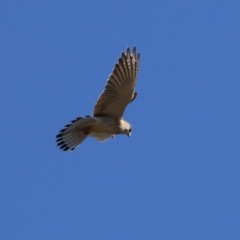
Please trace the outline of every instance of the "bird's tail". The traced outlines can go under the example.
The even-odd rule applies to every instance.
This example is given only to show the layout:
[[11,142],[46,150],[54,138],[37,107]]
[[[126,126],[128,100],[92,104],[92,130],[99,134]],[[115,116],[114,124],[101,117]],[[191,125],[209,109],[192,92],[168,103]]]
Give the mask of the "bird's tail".
[[69,123],[71,124],[66,125],[64,129],[60,130],[59,134],[56,137],[57,147],[58,145],[61,150],[65,151],[69,150],[73,150],[81,144],[87,137],[90,133],[93,125],[96,120],[90,116],[86,116],[86,118],[77,118]]

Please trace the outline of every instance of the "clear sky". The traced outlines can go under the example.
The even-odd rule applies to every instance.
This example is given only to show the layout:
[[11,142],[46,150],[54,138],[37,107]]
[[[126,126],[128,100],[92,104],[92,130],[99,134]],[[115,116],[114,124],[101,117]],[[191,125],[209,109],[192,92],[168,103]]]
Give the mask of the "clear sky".
[[[0,239],[7,240],[71,239],[92,240],[194,240],[240,240],[240,44],[240,0],[166,1],[124,1],[82,1],[9,1],[0,2],[0,93],[1,119],[0,204]],[[103,143],[88,138],[75,152],[60,152],[55,145],[55,136],[61,128],[75,118],[90,114],[117,59],[127,46],[136,46],[141,55],[140,69],[137,87],[138,97],[127,109],[124,116],[133,126],[132,137],[118,136]]]

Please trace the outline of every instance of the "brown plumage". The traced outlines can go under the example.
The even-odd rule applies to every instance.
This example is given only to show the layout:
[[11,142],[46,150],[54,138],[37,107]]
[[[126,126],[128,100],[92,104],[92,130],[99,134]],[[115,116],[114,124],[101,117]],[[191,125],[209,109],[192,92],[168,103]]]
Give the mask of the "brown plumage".
[[137,75],[139,66],[140,54],[136,54],[136,47],[134,47],[131,55],[130,50],[131,49],[127,48],[126,53],[122,53],[113,71],[108,80],[104,90],[97,102],[94,108],[93,116],[103,116],[101,115],[109,116],[116,115],[114,116],[122,117],[125,109],[127,105],[135,99],[137,94],[133,92],[136,85],[137,79]]
[[114,134],[125,134],[130,136],[132,129],[129,123],[122,119],[123,114],[127,105],[136,99],[137,94],[134,90],[137,81],[137,77],[140,59],[140,54],[136,52],[136,47],[134,47],[131,54],[130,48],[127,48],[126,52],[122,53],[109,78],[103,92],[99,98],[94,108],[93,117],[87,116],[84,118],[78,118],[61,130],[57,136],[57,145],[64,151],[73,150],[78,146],[89,136],[93,137],[99,141],[104,141],[111,137],[114,138]]

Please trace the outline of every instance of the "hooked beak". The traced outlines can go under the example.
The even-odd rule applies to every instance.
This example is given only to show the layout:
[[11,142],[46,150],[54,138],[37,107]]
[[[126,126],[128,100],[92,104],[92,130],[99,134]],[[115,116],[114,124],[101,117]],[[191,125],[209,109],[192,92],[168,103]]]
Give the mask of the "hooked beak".
[[130,137],[131,133],[128,133],[127,136]]

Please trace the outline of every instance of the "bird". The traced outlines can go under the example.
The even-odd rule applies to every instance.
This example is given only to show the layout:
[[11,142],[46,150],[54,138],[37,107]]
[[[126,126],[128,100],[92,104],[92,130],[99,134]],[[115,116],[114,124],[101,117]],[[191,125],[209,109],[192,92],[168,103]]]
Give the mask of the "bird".
[[126,51],[121,53],[121,55],[114,67],[108,79],[104,89],[97,101],[94,108],[92,116],[88,115],[84,117],[78,117],[65,126],[56,136],[56,143],[60,150],[65,151],[72,151],[82,144],[82,143],[88,136],[92,137],[101,142],[108,140],[110,138],[115,138],[115,135],[120,134],[124,134],[129,137],[132,132],[132,127],[129,122],[125,121],[123,117],[124,112],[127,105],[135,100],[137,96],[137,92],[134,92],[137,81],[140,59],[140,53],[137,53],[136,47],[133,47],[132,53],[129,47],[127,47]]

